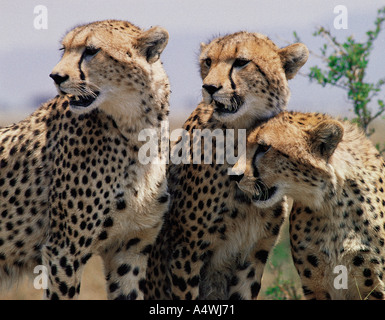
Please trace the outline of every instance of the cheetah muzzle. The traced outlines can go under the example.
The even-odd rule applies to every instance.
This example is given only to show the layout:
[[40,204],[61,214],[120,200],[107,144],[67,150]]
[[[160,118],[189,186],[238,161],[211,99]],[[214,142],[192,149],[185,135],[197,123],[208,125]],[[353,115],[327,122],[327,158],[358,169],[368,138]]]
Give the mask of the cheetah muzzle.
[[266,185],[262,180],[258,179],[255,184],[256,189],[259,190],[259,193],[252,196],[252,200],[255,202],[261,202],[269,200],[275,195],[277,191],[277,187],[275,186],[268,188]]
[[100,93],[99,91],[96,91],[89,95],[83,96],[71,96],[69,102],[70,100],[70,106],[75,109],[80,108],[86,108],[88,107],[95,102],[95,100],[99,97]]
[[214,111],[220,114],[233,114],[237,113],[244,103],[244,99],[241,98],[238,94],[234,94],[231,98],[229,102],[227,104],[224,99],[223,101],[222,99],[223,103],[215,99],[213,99],[213,104],[214,102],[215,107]]

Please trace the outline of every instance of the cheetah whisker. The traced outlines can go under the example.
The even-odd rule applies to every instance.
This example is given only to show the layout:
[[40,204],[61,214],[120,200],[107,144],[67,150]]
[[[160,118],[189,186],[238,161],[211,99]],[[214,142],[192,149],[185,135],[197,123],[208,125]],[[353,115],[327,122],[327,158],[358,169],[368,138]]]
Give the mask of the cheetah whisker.
[[257,186],[259,190],[259,194],[263,195],[261,200],[263,200],[264,201],[268,199],[268,189],[269,189],[267,185],[261,180],[258,180],[258,184]]
[[262,192],[262,188],[258,185],[254,184],[253,193],[257,195],[260,195]]
[[[85,86],[84,83],[80,83],[76,85],[74,89],[77,91],[81,92],[80,93],[78,96],[84,97],[88,97],[90,96],[95,98],[98,96],[97,92],[100,92],[100,88],[98,86],[94,85],[89,85]],[[92,89],[90,88],[91,86],[92,88]]]
[[363,300],[361,295],[360,291],[356,278],[354,277],[356,287],[359,294],[360,300]]
[[364,299],[364,300],[368,300],[369,297],[373,292],[379,285],[379,282],[369,293]]

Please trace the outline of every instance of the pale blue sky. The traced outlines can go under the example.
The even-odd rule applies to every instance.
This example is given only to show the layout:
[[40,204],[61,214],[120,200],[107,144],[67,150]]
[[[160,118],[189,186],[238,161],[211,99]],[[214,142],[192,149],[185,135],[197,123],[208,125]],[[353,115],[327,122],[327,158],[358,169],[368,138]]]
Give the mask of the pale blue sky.
[[[65,33],[75,25],[103,19],[120,19],[127,20],[143,28],[159,25],[164,27],[169,31],[170,41],[162,57],[167,72],[170,78],[172,91],[171,106],[171,116],[181,116],[186,118],[201,98],[201,83],[197,63],[200,42],[209,40],[214,36],[244,30],[266,34],[281,47],[286,46],[284,39],[292,41],[292,31],[296,30],[305,44],[315,52],[321,47],[321,39],[311,36],[317,26],[322,25],[328,28],[340,39],[352,34],[358,39],[365,39],[365,31],[372,28],[377,9],[385,4],[383,0],[362,1],[358,0],[341,1],[327,0],[264,0],[196,0],[192,1],[178,0],[113,0],[109,1],[93,0],[76,1],[72,0],[0,0],[0,118],[15,113],[25,116],[38,107],[39,97],[51,98],[56,92],[53,82],[48,76],[51,70],[59,59],[59,41]],[[334,115],[346,115],[347,102],[343,91],[333,88],[323,88],[301,76],[290,81],[292,96],[289,106],[291,110],[328,112]],[[369,79],[377,79],[385,75],[385,32],[383,32],[373,52],[368,74]],[[336,5],[345,5],[348,10],[348,30],[337,30],[333,28],[334,15],[333,10]],[[33,10],[36,5],[45,5],[48,10],[48,30],[36,30],[33,25],[35,16]],[[315,57],[311,57],[302,71],[319,62]]]

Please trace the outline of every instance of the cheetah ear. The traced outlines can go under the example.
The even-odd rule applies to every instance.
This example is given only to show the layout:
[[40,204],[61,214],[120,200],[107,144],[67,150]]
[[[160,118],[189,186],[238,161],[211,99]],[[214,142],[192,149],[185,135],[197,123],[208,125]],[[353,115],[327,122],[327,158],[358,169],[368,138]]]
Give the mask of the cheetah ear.
[[301,67],[305,64],[308,58],[309,52],[307,48],[304,44],[300,43],[295,43],[279,50],[279,55],[281,59],[283,68],[285,72],[286,76],[288,80],[293,78]]
[[154,27],[146,31],[142,34],[137,41],[136,47],[142,55],[146,58],[149,63],[154,63],[159,59],[160,55],[166,46],[168,42],[169,35],[167,31],[163,28],[159,27]]
[[200,43],[200,47],[201,53],[207,46],[207,44],[203,42]]
[[310,138],[310,144],[311,150],[315,153],[328,160],[334,152],[342,138],[344,133],[344,129],[340,122],[333,120],[325,120],[320,123],[314,128],[313,128],[308,131]]

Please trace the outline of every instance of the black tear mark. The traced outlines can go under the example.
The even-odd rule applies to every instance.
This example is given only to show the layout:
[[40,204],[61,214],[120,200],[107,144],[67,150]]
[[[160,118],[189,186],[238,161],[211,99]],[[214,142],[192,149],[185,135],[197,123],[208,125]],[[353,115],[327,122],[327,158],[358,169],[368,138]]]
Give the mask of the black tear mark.
[[85,80],[85,76],[81,68],[81,65],[85,56],[86,49],[82,54],[78,64],[78,66],[80,74],[80,78],[81,80]]
[[229,73],[229,78],[231,83],[231,87],[234,91],[236,88],[236,86],[232,78],[232,74],[234,67],[232,66]]

